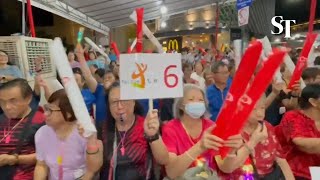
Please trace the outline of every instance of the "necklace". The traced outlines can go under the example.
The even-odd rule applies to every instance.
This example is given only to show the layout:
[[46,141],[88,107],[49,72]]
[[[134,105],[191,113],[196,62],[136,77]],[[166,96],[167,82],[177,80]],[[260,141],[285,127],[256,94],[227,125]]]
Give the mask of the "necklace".
[[133,125],[135,121],[136,120],[133,120],[131,126],[130,124],[130,128],[129,129],[125,131],[123,137],[120,132],[119,130],[118,133],[120,137],[120,141],[118,147],[121,145],[120,151],[122,156],[126,155],[125,154],[125,148],[124,141],[126,137],[127,133],[131,128]]
[[6,129],[8,128],[5,128],[3,133],[3,137],[0,141],[0,143],[3,142],[4,139],[6,144],[10,143],[12,134],[17,127],[22,123],[29,114],[29,113],[26,115],[17,122],[15,126],[11,128],[11,130],[9,130],[10,128],[11,123],[11,119],[9,119],[8,130],[8,133]]

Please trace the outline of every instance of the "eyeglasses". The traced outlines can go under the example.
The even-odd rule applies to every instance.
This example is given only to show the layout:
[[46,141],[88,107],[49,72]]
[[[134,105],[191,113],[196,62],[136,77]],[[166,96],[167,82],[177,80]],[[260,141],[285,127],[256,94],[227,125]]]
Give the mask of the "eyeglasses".
[[125,106],[129,105],[130,101],[131,100],[118,100],[109,102],[110,103],[110,107],[114,108],[119,106],[120,103],[122,105],[120,106]]
[[53,114],[51,113],[57,111],[61,111],[61,109],[52,109],[52,107],[51,107],[47,104],[46,104],[42,107],[44,107],[44,111],[49,115]]

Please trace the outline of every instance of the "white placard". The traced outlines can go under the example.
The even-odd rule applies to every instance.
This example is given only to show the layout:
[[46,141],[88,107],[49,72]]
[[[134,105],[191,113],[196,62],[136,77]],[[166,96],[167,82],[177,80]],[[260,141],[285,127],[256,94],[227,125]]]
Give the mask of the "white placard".
[[310,167],[310,171],[312,180],[320,180],[320,167]]
[[247,6],[243,8],[238,10],[238,25],[241,26],[248,24],[249,18],[249,6]]
[[120,84],[121,88],[120,92],[120,96],[122,100],[133,99],[147,99],[168,98],[183,97],[183,79],[181,63],[181,54],[144,54],[138,53],[136,54],[120,54]]

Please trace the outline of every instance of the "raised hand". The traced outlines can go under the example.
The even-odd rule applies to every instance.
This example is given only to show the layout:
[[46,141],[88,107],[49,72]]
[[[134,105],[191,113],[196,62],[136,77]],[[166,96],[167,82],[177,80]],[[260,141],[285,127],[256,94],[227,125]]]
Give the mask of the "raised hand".
[[292,95],[296,97],[299,97],[300,95],[302,90],[301,89],[300,81],[296,81],[296,83],[292,86],[293,88],[291,92],[291,96]]
[[256,145],[264,140],[268,138],[268,134],[267,127],[262,123],[260,124],[259,122],[259,124],[255,130],[252,134],[250,138],[250,142],[251,141]]
[[153,110],[152,111],[148,113],[147,117],[145,118],[144,125],[144,131],[146,135],[151,137],[157,135],[155,134],[159,133],[160,124],[158,116],[158,110],[155,109]]

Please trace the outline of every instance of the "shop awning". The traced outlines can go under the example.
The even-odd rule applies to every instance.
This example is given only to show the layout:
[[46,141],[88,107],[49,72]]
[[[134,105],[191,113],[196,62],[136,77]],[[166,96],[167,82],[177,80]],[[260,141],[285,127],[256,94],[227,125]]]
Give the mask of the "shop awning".
[[167,7],[168,11],[168,15],[178,14],[186,11],[189,9],[205,6],[214,3],[219,0],[32,0],[32,5],[37,7],[48,11],[66,18],[86,26],[104,34],[108,32],[110,28],[121,26],[132,23],[128,16],[137,8],[141,7],[145,8],[145,14],[144,21],[153,20],[157,18],[161,17],[160,8],[163,4]]

